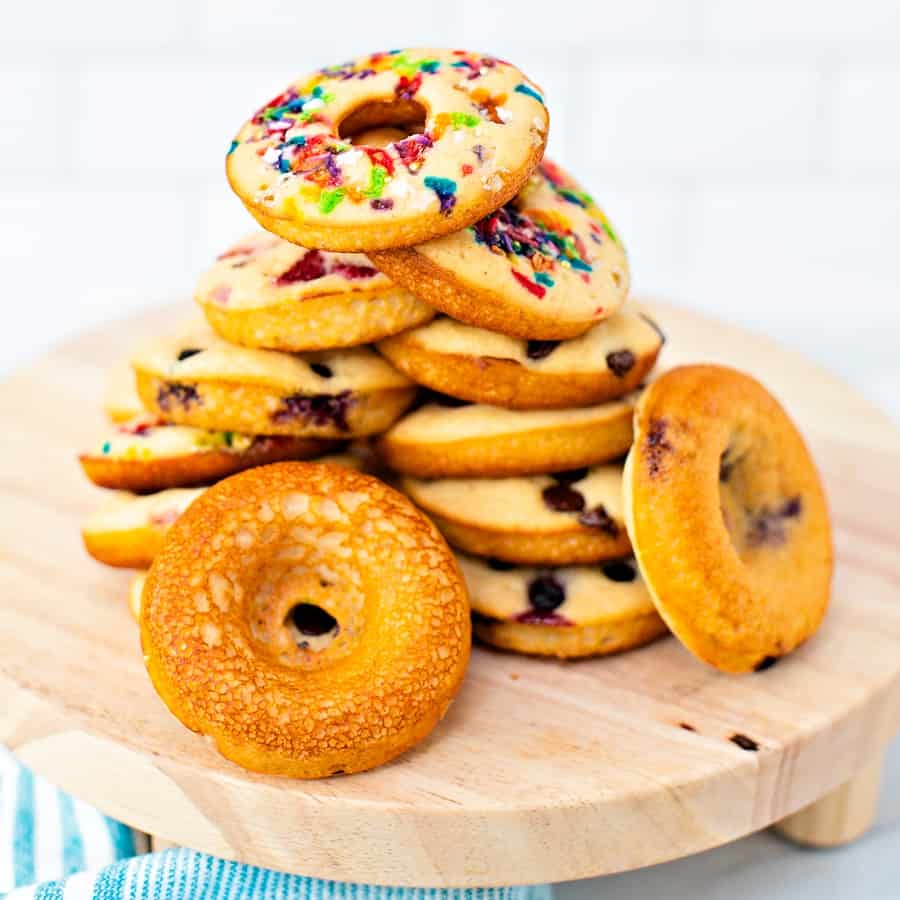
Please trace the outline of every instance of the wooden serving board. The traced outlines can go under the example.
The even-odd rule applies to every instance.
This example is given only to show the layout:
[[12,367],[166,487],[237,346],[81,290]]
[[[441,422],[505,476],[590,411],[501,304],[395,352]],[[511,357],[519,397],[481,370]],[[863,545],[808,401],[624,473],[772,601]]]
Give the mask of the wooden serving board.
[[[125,606],[129,574],[107,569],[90,560],[80,547],[79,522],[103,498],[79,473],[74,453],[92,442],[102,421],[99,407],[104,373],[138,336],[168,327],[176,312],[165,309],[81,336],[0,385],[0,411],[6,425],[0,455],[0,738],[32,769],[117,818],[160,837],[224,857],[314,876],[395,885],[495,885],[575,879],[634,868],[701,851],[768,826],[822,797],[874,764],[900,721],[900,433],[842,383],[767,340],[670,307],[656,308],[670,341],[665,361],[721,361],[751,371],[776,391],[806,429],[827,481],[836,527],[838,566],[832,611],[814,641],[766,672],[740,678],[722,675],[696,661],[672,638],[616,658],[564,664],[476,649],[464,688],[447,717],[425,744],[394,763],[363,775],[308,783],[256,776],[222,760],[205,740],[185,730],[159,702],[142,667],[137,631]],[[758,752],[742,749],[730,739],[741,734],[759,745]],[[849,804],[838,792],[830,808]]]

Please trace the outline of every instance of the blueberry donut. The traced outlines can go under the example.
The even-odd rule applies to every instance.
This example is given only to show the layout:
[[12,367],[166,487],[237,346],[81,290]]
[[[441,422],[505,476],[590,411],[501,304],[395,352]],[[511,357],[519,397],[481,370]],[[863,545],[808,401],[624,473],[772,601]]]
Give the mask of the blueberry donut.
[[423,740],[443,717],[462,682],[470,654],[470,619],[466,588],[453,555],[436,529],[403,495],[374,478],[339,466],[292,462],[251,469],[218,483],[201,496],[172,528],[146,579],[141,598],[141,642],[148,674],[161,699],[186,727],[207,737],[225,758],[256,772],[302,779],[353,773],[381,765]]
[[628,295],[629,273],[625,252],[612,226],[588,194],[561,168],[545,160],[516,197],[468,228],[413,247],[380,251],[371,256],[376,265],[397,282],[459,321],[524,339],[557,340],[575,337],[616,312]]
[[139,497],[127,492],[113,494],[106,503],[86,520],[82,528],[82,538],[86,551],[98,561],[110,566],[143,569],[149,566],[159,551],[169,529],[185,510],[205,489],[201,488],[174,488]]
[[559,410],[511,410],[479,404],[468,404],[441,395],[402,418],[377,440],[378,452],[389,467],[397,471],[422,478],[467,477],[496,477],[537,474],[574,469],[610,461],[624,456],[632,444],[634,395],[597,406]]
[[[549,119],[541,91],[512,65],[492,57],[468,52],[420,48],[376,53],[323,69],[295,81],[281,94],[260,108],[238,133],[228,151],[226,169],[232,188],[263,227],[303,247],[340,251],[366,251],[412,245],[467,227],[517,195],[543,155]],[[353,135],[379,126],[399,126],[408,136],[384,146],[354,142]]]
[[648,389],[637,408],[635,441],[625,472],[626,516],[637,559],[660,614],[677,637],[700,659],[726,672],[745,672],[767,666],[808,639],[820,625],[829,603],[833,566],[832,536],[826,499],[816,467],[800,433],[779,403],[752,377],[720,366],[691,366],[670,370]]
[[469,401],[514,409],[555,409],[595,405],[624,396],[639,387],[654,365],[665,340],[655,324],[639,312],[626,310],[596,325],[580,337],[565,341],[527,341],[463,324],[445,317],[379,342],[378,350],[413,380],[433,390]]
[[218,430],[231,430],[252,434],[324,438],[350,438],[384,431],[414,400],[415,386],[373,351],[362,347],[300,355],[235,346],[206,330],[191,335],[154,341],[132,358],[139,395],[148,410],[168,422]]
[[263,231],[243,239],[220,256],[213,266],[201,276],[194,296],[212,327],[225,339],[241,345],[291,351],[319,350],[353,346],[371,342],[426,322],[434,316],[433,309],[375,269],[364,255],[304,249]]
[[631,550],[623,519],[621,466],[610,465],[537,476],[525,477],[422,480],[404,477],[400,486],[433,520],[451,544],[468,553],[529,565],[566,565],[615,559],[630,555]]
[[333,440],[287,436],[261,436],[167,424],[147,414],[111,429],[91,452],[80,454],[79,460],[87,477],[97,485],[108,488],[145,493],[176,487],[208,484],[241,470],[258,465],[292,459],[307,459],[321,456],[339,445]]
[[607,655],[638,647],[665,633],[666,629],[632,560],[617,560],[594,566],[574,566],[551,569],[524,568],[496,560],[485,560],[459,555],[458,560],[467,584],[473,616],[473,632],[479,639],[493,646],[525,654],[565,658]]

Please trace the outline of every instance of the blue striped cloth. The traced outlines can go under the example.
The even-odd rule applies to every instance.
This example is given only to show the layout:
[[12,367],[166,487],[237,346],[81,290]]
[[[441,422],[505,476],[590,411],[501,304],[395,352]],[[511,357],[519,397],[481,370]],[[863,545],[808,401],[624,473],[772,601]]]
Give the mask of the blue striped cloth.
[[552,890],[547,886],[470,889],[432,889],[379,887],[342,883],[291,875],[224,860],[182,848],[148,855],[146,837],[66,794],[20,765],[8,751],[0,747],[0,896],[8,900],[238,900],[552,900]]

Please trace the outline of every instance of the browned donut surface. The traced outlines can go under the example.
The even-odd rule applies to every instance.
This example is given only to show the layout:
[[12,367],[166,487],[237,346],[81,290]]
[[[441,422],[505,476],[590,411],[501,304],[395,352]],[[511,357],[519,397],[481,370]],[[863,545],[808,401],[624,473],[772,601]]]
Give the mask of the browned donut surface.
[[636,410],[635,441],[625,472],[625,509],[630,537],[643,574],[658,609],[673,632],[696,656],[720,669],[732,672],[751,671],[794,649],[816,631],[828,606],[833,565],[831,530],[825,495],[814,463],[800,433],[778,402],[753,377],[719,366],[689,366],[670,371],[649,387]]
[[406,498],[376,479],[340,466],[297,462],[265,466],[236,475],[207,490],[175,524],[149,573],[142,597],[141,634],[148,672],[163,701],[186,726],[212,738],[222,755],[253,771],[306,778],[356,772],[382,764],[422,740],[443,716],[461,682],[469,657],[470,629],[466,589],[454,557],[435,528]]

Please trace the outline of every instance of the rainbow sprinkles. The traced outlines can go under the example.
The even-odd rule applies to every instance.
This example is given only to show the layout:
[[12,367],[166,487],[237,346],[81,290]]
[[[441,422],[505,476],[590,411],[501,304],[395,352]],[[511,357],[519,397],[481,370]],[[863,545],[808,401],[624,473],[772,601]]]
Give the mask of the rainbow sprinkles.
[[[543,97],[518,69],[497,58],[460,51],[397,50],[371,55],[320,70],[294,83],[258,110],[231,143],[227,155],[228,174],[233,187],[251,209],[269,217],[305,223],[324,219],[352,223],[428,215],[454,222],[453,228],[464,227],[523,182],[543,151],[548,123]],[[341,123],[352,115],[357,120],[361,111],[366,125],[402,125],[424,113],[425,128],[383,148],[356,143],[341,132]],[[435,229],[445,233],[450,226],[435,225]]]

